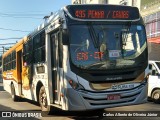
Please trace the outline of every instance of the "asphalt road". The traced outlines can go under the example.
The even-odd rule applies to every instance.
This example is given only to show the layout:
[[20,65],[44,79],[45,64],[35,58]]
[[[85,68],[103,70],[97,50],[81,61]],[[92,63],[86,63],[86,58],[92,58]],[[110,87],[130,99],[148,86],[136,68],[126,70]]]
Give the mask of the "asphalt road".
[[[155,104],[152,102],[148,102],[144,104],[139,105],[127,106],[111,108],[106,109],[103,111],[91,111],[85,112],[87,111],[81,112],[71,112],[61,111],[57,109],[54,109],[54,112],[50,115],[46,115],[40,111],[40,107],[35,103],[31,101],[24,99],[21,101],[17,102],[13,102],[11,98],[10,94],[4,91],[1,82],[0,85],[0,114],[2,114],[2,112],[11,112],[12,116],[12,118],[9,117],[1,118],[0,119],[10,120],[15,120],[13,119],[20,120],[24,120],[22,119],[28,120],[28,119],[29,118],[25,118],[25,114],[28,117],[28,115],[34,115],[32,116],[30,116],[29,120],[86,120],[84,119],[94,120],[98,120],[96,119],[103,120],[135,120],[139,119],[148,120],[159,120],[160,118],[160,104]],[[19,114],[20,112],[20,115],[24,115],[23,118],[19,117],[14,118],[16,117],[15,116]],[[153,117],[146,117],[149,114],[147,113],[152,113],[152,116]],[[128,117],[129,113],[135,117]],[[153,116],[157,114],[158,114],[159,117],[154,117]],[[115,117],[114,117],[111,115],[120,115]],[[35,119],[34,114],[36,117]],[[36,113],[36,116],[35,114],[33,113]]]

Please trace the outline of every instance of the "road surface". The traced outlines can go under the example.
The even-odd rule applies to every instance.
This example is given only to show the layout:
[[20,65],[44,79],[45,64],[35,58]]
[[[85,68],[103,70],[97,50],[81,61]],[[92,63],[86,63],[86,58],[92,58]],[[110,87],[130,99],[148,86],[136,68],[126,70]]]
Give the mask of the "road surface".
[[[44,113],[41,113],[40,108],[37,104],[28,100],[24,99],[22,101],[18,102],[13,102],[11,98],[10,94],[3,90],[2,84],[0,82],[0,112],[2,115],[2,112],[12,112],[13,117],[11,118],[6,117],[5,119],[10,120],[14,119],[18,120],[22,120],[24,119],[28,120],[28,118],[25,118],[24,116],[30,114],[37,113],[37,116],[31,116],[29,119],[30,120],[85,120],[83,119],[95,120],[99,119],[100,120],[135,120],[139,119],[139,120],[143,119],[148,120],[159,120],[160,118],[160,117],[154,117],[153,116],[151,117],[147,117],[143,115],[147,114],[146,115],[149,113],[156,114],[156,113],[160,116],[160,104],[154,104],[153,102],[149,102],[144,104],[139,105],[127,106],[111,108],[105,109],[104,111],[100,111],[78,112],[71,112],[61,111],[59,110],[55,111],[50,115],[44,115]],[[23,118],[19,117],[14,117],[19,114],[18,113],[24,114]],[[135,117],[128,117],[128,114],[130,113]],[[120,115],[117,117],[112,117],[112,115],[117,115],[115,114]],[[128,112],[128,111],[132,111],[133,112]],[[127,117],[125,116],[127,113]],[[3,120],[5,118],[1,119]],[[141,117],[139,116],[142,115]],[[38,117],[36,118],[33,117]]]

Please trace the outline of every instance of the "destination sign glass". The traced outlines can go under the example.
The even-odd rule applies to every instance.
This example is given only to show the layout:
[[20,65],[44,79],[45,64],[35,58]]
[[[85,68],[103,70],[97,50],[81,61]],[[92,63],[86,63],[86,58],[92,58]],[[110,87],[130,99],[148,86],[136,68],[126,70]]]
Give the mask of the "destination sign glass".
[[139,12],[138,8],[134,7],[126,6],[108,5],[69,5],[71,6],[67,6],[67,10],[68,8],[69,13],[73,18],[84,19],[104,19],[108,20],[106,19],[113,20],[134,20],[139,19]]

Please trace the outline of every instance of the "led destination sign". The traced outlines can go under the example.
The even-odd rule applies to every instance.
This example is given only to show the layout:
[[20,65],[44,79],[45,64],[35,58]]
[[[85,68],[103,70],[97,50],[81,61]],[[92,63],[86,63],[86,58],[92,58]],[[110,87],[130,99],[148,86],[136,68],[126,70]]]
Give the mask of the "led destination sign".
[[103,57],[104,53],[102,52],[95,52],[92,54],[93,53],[83,52],[78,52],[77,55],[77,61],[86,61],[90,58],[99,59],[97,60],[103,59]]
[[139,16],[139,12],[138,8],[134,7],[126,6],[110,5],[69,5],[71,6],[67,6],[67,9],[69,13],[73,18],[84,19],[104,19],[108,20],[106,19],[113,20],[136,20],[140,18]]
[[75,11],[75,15],[77,18],[86,19],[109,19],[107,18],[116,19],[128,19],[130,14],[129,15],[129,11],[126,10],[126,11],[121,10],[117,11],[111,11],[97,10],[77,10]]

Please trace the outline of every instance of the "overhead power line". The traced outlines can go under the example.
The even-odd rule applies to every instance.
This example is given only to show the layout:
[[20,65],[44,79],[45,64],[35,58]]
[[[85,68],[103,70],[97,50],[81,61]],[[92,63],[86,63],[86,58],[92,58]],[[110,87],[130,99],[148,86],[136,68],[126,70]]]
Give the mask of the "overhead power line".
[[20,38],[0,38],[0,40],[11,40],[16,39],[17,40],[22,39],[22,37]]
[[[36,11],[33,12],[32,10],[32,13],[20,12],[17,13],[17,12],[12,13],[14,12],[10,13],[6,13],[0,12],[0,17],[6,17],[19,18],[26,18],[37,19],[41,19],[41,21],[44,17],[45,15],[46,17],[46,13],[42,13],[45,11],[42,12],[34,13]],[[31,11],[30,10],[30,12],[31,12]],[[51,11],[51,13],[52,13],[52,12]]]
[[17,44],[15,43],[6,43],[4,44],[0,44],[0,46],[3,45],[8,45]]
[[27,18],[38,19],[42,19],[43,17],[44,15],[45,17],[45,14],[41,14],[31,13],[20,13],[22,14],[18,13],[20,14],[14,13],[10,14],[12,13],[7,14],[9,13],[4,13],[0,12],[0,16],[2,17],[6,17],[19,18]]
[[25,32],[32,32],[30,31],[18,30],[14,29],[2,28],[0,28],[0,29],[5,30],[12,31]]
[[35,13],[4,13],[0,12],[1,15],[14,16],[45,16],[45,14]]
[[44,18],[32,17],[25,17],[13,16],[4,15],[0,15],[1,17],[5,17],[18,18],[23,18],[36,19],[42,19]]

